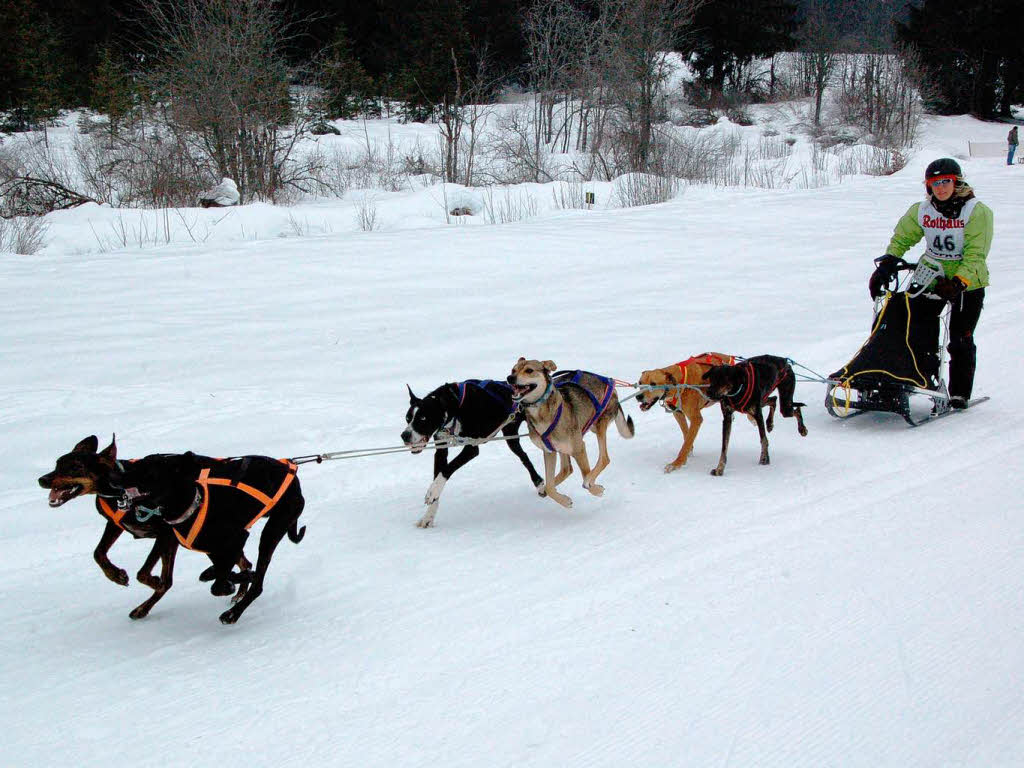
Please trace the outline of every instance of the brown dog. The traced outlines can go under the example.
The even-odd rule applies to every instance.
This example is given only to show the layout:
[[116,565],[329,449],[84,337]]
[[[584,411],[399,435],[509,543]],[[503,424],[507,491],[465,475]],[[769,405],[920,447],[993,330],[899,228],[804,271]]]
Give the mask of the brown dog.
[[716,365],[733,365],[735,357],[719,353],[704,353],[664,368],[643,371],[639,379],[640,391],[637,398],[641,411],[647,411],[659,402],[673,415],[684,437],[682,446],[674,460],[663,468],[666,473],[674,471],[684,465],[692,452],[694,442],[703,422],[701,410],[714,403],[701,392],[704,386],[702,378],[706,371]]
[[[551,361],[528,360],[520,357],[507,379],[513,390],[513,396],[525,413],[531,440],[545,452],[545,494],[564,507],[573,506],[570,498],[555,489],[572,471],[570,458],[575,460],[583,477],[583,487],[596,496],[601,496],[605,490],[595,482],[599,474],[608,466],[607,429],[613,421],[623,438],[632,438],[634,434],[633,420],[624,415],[615,391],[614,380],[584,371],[561,371],[556,374],[556,365]],[[600,452],[597,464],[591,469],[583,437],[591,429],[597,437]],[[561,455],[561,468],[556,477],[555,465]]]

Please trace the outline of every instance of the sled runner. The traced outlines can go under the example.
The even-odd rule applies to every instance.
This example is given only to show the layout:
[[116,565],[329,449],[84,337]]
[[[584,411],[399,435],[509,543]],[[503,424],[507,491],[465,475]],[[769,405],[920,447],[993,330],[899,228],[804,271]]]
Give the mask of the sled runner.
[[[947,385],[943,373],[949,334],[949,304],[927,290],[935,278],[943,274],[941,265],[923,256],[917,265],[901,261],[894,276],[895,288],[876,298],[871,334],[851,360],[842,368],[827,377],[825,406],[830,415],[843,419],[874,411],[898,414],[910,425],[915,427],[952,413]],[[968,407],[989,400],[983,397],[969,401]],[[898,272],[911,272],[909,276],[901,282]]]

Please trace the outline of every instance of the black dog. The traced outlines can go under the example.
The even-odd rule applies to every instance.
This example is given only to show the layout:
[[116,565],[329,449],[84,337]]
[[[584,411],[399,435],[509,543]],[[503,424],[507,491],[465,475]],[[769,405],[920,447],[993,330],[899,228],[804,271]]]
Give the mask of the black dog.
[[[773,430],[776,398],[770,394],[777,389],[779,406],[784,417],[796,416],[800,435],[806,437],[807,431],[803,422],[801,408],[804,404],[793,401],[796,381],[791,367],[786,359],[769,355],[760,355],[734,365],[713,366],[702,375],[708,385],[704,392],[707,397],[720,402],[723,415],[722,450],[718,466],[710,472],[715,476],[721,476],[724,472],[733,416],[735,410],[749,415],[758,426],[761,444],[760,465],[770,464],[767,433]],[[763,418],[762,409],[765,404],[770,406],[767,428]]]
[[[512,389],[505,381],[467,380],[462,382],[444,384],[422,398],[417,398],[409,387],[410,405],[406,415],[406,428],[401,435],[403,442],[412,448],[412,453],[419,453],[427,443],[444,431],[455,437],[482,439],[493,436],[499,431],[506,437],[516,436],[525,416],[519,412],[512,398]],[[451,463],[447,462],[448,450],[442,447],[435,451],[433,480],[425,497],[427,511],[417,524],[420,528],[433,525],[441,493],[446,482],[455,472],[479,454],[479,446],[470,445],[465,447]],[[534,467],[517,438],[506,440],[509,447],[527,469],[535,489],[543,496],[544,481]]]
[[[125,530],[136,538],[156,539],[150,552],[136,576],[138,581],[154,590],[151,597],[131,611],[130,618],[137,619],[144,618],[172,586],[174,562],[178,544],[171,531],[165,526],[153,521],[140,522],[130,507],[119,507],[117,501],[122,493],[111,485],[111,476],[118,472],[117,447],[114,438],[108,447],[98,452],[98,439],[93,435],[78,442],[70,452],[58,457],[54,470],[38,478],[40,486],[50,490],[49,505],[54,509],[79,496],[95,495],[95,507],[106,523],[102,536],[94,551],[94,559],[108,579],[124,587],[130,582],[126,571],[112,564],[107,553]],[[158,559],[162,561],[161,576],[156,578],[151,572]],[[208,581],[213,578],[212,566],[200,575],[200,580]],[[243,556],[238,563],[242,571],[248,571],[252,566]]]
[[234,591],[231,569],[242,554],[250,527],[262,518],[267,519],[259,543],[258,560],[248,588],[232,607],[219,617],[223,624],[235,623],[249,605],[262,593],[265,576],[277,545],[286,534],[296,544],[304,537],[305,527],[298,529],[297,522],[305,503],[300,488],[294,463],[262,456],[250,456],[227,459],[210,459],[190,453],[147,456],[126,466],[110,481],[123,492],[122,504],[133,504],[138,518],[146,516],[169,528],[178,542],[188,548],[208,554],[213,563],[214,579],[211,591],[214,595],[231,595]]

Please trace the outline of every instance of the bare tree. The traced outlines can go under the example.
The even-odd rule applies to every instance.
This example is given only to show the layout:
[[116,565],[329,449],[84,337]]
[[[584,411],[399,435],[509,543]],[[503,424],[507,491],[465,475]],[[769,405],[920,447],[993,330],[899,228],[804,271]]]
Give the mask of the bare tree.
[[876,144],[903,148],[912,144],[920,121],[920,97],[914,82],[914,73],[918,70],[916,53],[908,49],[898,56],[891,54],[859,54],[842,57],[839,68],[841,118],[845,121],[858,126],[875,137]]
[[606,67],[606,76],[617,88],[617,100],[621,105],[626,121],[624,128],[633,144],[629,152],[634,170],[647,171],[650,160],[653,128],[657,113],[657,101],[668,70],[668,57],[678,46],[703,0],[601,0],[600,11],[608,33]]
[[815,98],[814,125],[819,127],[820,123],[823,96],[832,79],[839,54],[839,39],[824,0],[812,0],[807,7],[805,20],[800,34],[801,48],[801,59],[805,80]]
[[441,104],[436,107],[442,145],[442,163],[445,180],[449,182],[461,182],[468,186],[472,185],[477,147],[483,122],[491,110],[489,105],[483,104],[495,84],[487,78],[487,53],[483,50],[477,57],[477,69],[472,78],[464,78],[453,49],[451,53],[455,78],[454,89],[445,95]]
[[159,46],[151,86],[159,104],[165,108],[167,125],[177,134],[177,138],[208,159],[218,175],[235,179],[243,200],[255,197],[270,198],[288,181],[286,167],[304,126],[288,123],[297,116],[289,97],[287,69],[282,49],[289,37],[289,27],[273,0],[144,0]]

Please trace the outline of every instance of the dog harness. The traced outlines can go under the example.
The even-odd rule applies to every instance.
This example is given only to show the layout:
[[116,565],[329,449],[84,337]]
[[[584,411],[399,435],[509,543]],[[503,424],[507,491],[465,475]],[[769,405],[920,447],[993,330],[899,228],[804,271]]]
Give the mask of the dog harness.
[[[175,525],[184,522],[194,515],[192,524],[187,534],[182,535],[177,528],[173,528],[176,537],[183,546],[194,551],[206,552],[196,546],[196,541],[200,536],[206,522],[211,502],[230,500],[236,506],[247,504],[254,514],[245,526],[246,531],[276,506],[296,476],[297,465],[288,459],[279,459],[283,473],[278,485],[268,493],[240,480],[248,467],[250,458],[217,461],[222,464],[240,463],[232,477],[211,476],[212,472],[221,468],[203,468],[196,482],[197,488],[196,497],[189,509],[178,519],[166,522]],[[237,494],[244,494],[245,498],[239,498]]]
[[[744,365],[746,376],[745,383],[737,392],[729,394],[722,398],[733,410],[743,412],[750,402],[756,390],[754,368],[753,363],[747,361]],[[789,369],[785,367],[777,376],[772,386],[766,390],[761,402],[762,407],[766,402],[769,396],[788,375]],[[736,397],[740,398],[737,403]]]
[[[719,365],[732,365],[736,362],[734,356],[728,355],[722,355],[714,353],[704,353],[699,355],[693,356],[674,365],[680,370],[680,384],[684,387],[688,386],[688,369],[691,364],[696,363],[710,366]],[[664,402],[666,407],[672,410],[676,410],[681,392],[677,389],[671,398],[666,398]]]
[[[582,429],[582,433],[586,434],[607,408],[615,389],[614,379],[609,378],[581,370],[557,372],[552,378],[552,383],[556,389],[572,384],[578,386],[590,399],[594,408],[594,413]],[[586,388],[578,383],[583,375],[590,375],[605,383],[605,392],[600,400]],[[540,437],[546,449],[550,452],[555,452],[555,448],[551,443],[549,438],[556,428],[563,413],[563,405],[560,404],[551,423]]]
[[127,530],[121,521],[130,507],[126,507],[121,509],[114,505],[111,505],[104,497],[97,497],[96,502],[97,509],[107,518],[123,531]]
[[507,383],[495,380],[482,380],[470,379],[455,384],[457,392],[459,408],[463,405],[468,387],[473,387],[485,393],[498,402],[506,409],[506,416],[516,410],[516,405],[512,398],[512,387]]
[[[119,504],[111,504],[105,497],[97,496],[96,501],[96,506],[99,512],[123,531],[129,531],[122,522],[125,515],[132,507],[130,504],[123,507]],[[123,472],[125,463],[134,463],[136,459],[129,459],[125,460],[117,460],[116,464],[119,470]]]

